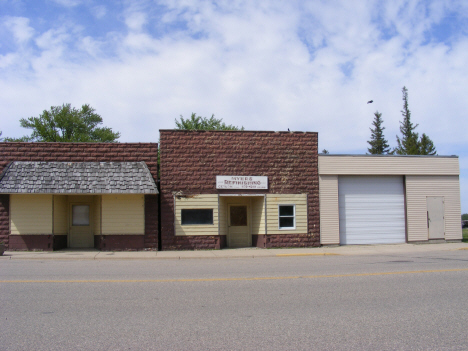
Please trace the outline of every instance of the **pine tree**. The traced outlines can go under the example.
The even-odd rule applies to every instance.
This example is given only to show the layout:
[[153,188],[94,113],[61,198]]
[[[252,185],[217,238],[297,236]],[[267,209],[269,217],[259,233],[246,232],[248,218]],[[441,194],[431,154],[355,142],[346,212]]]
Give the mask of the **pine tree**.
[[416,155],[420,154],[420,148],[418,139],[419,135],[413,131],[417,128],[418,124],[414,125],[411,121],[411,113],[408,106],[408,91],[405,85],[402,89],[404,106],[402,111],[403,121],[400,121],[400,130],[402,137],[397,136],[397,142],[398,146],[394,150],[395,153],[401,155]]
[[420,154],[421,155],[436,155],[436,149],[431,139],[424,133],[423,133],[419,142]]
[[375,117],[372,123],[375,129],[369,128],[371,131],[371,140],[366,142],[371,146],[367,151],[371,154],[389,154],[390,148],[387,140],[384,138],[383,131],[386,128],[382,126],[383,120],[381,117],[383,115],[377,111],[374,114]]

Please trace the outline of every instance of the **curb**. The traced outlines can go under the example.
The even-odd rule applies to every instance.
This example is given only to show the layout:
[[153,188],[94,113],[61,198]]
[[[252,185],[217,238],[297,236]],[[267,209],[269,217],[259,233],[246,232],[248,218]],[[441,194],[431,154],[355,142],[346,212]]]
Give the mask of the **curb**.
[[275,257],[283,257],[300,256],[337,256],[341,254],[333,253],[298,253],[296,254],[276,254]]

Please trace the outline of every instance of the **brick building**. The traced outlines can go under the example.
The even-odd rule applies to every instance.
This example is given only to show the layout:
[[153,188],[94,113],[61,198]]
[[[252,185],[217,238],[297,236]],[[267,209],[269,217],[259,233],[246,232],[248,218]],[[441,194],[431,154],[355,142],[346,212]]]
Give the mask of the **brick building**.
[[115,250],[158,249],[158,191],[156,186],[158,170],[157,159],[159,146],[155,143],[9,143],[0,143],[0,239],[9,250],[28,249],[55,250],[68,247],[92,247],[103,250]]
[[319,190],[317,145],[318,135],[314,132],[213,131],[160,130],[161,210],[161,245],[163,250],[200,249],[218,249],[226,247],[303,247],[320,245],[319,222]]
[[318,134],[314,132],[217,131],[160,130],[160,144],[150,143],[0,143],[0,239],[9,250],[53,250],[78,247],[105,250],[154,250],[221,249],[227,247],[313,247],[323,245],[372,244],[461,240],[459,167],[458,156],[317,155]]

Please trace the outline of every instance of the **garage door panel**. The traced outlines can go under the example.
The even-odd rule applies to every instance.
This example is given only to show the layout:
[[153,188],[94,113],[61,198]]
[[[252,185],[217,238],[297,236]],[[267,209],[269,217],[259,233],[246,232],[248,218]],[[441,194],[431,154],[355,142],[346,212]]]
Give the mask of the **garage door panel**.
[[405,219],[403,185],[403,177],[367,177],[351,176],[349,177],[339,177],[339,205],[340,227],[340,244],[368,244],[391,243],[401,243],[405,242]]

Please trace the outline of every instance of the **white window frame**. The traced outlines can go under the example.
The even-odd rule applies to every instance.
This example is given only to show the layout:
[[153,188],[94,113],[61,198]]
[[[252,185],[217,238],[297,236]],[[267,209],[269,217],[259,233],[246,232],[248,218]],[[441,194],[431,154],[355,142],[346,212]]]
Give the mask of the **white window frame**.
[[[278,204],[278,229],[281,230],[295,230],[296,228],[296,211],[295,209],[296,205],[294,204]],[[293,215],[291,216],[281,216],[280,213],[280,207],[282,206],[292,206],[293,208]],[[281,227],[280,224],[280,219],[283,218],[290,218],[292,217],[293,219],[293,227]]]

